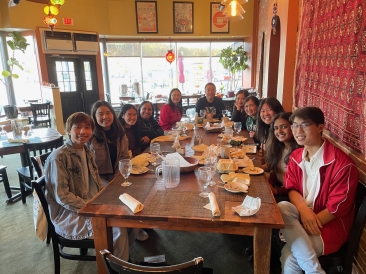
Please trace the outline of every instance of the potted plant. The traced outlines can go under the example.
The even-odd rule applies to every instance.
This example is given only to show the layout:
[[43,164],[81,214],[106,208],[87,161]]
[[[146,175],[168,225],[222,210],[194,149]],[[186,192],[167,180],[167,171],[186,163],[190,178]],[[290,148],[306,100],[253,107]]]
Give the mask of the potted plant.
[[221,52],[221,56],[220,54],[219,62],[223,65],[224,69],[228,70],[230,78],[230,89],[231,91],[236,90],[237,85],[239,80],[239,73],[240,73],[246,69],[247,67],[246,61],[248,60],[248,56],[244,50],[243,46],[240,46],[235,49],[229,46],[230,47],[224,48]]
[[7,78],[11,77],[14,79],[20,78],[18,74],[14,73],[14,66],[20,68],[18,69],[23,70],[23,67],[15,57],[15,53],[19,50],[24,53],[28,45],[29,45],[26,40],[22,35],[22,33],[17,31],[13,31],[7,35],[11,37],[11,39],[7,41],[7,45],[13,50],[13,55],[8,59],[7,63],[9,67],[9,70],[3,70],[1,75],[5,78],[0,80],[5,86],[7,93],[8,101],[8,105],[4,105],[4,111],[9,119],[17,118],[18,114],[17,109],[15,105],[15,98],[11,93],[11,89],[10,87],[11,81],[7,81]]

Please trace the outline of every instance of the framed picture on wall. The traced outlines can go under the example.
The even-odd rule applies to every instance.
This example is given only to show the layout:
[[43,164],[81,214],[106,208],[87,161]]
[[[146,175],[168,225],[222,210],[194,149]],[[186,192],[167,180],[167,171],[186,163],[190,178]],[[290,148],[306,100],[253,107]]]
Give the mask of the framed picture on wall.
[[135,3],[136,15],[137,33],[158,33],[157,11],[157,1],[136,1]]
[[222,11],[221,12],[219,8],[221,3],[217,2],[211,2],[210,5],[210,32],[211,34],[218,33],[229,33],[229,22],[228,18],[226,18]]
[[193,2],[175,2],[174,0],[173,5],[173,23],[174,33],[189,33],[193,34],[194,27],[193,16]]

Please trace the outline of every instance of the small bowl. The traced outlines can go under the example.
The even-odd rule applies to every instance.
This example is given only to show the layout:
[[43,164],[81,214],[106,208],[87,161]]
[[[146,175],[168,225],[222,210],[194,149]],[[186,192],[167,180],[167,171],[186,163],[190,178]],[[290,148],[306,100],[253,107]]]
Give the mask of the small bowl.
[[197,166],[199,161],[195,158],[191,157],[183,157],[185,160],[191,164],[192,164],[192,166],[184,167],[180,167],[180,171],[181,173],[185,173],[193,171]]

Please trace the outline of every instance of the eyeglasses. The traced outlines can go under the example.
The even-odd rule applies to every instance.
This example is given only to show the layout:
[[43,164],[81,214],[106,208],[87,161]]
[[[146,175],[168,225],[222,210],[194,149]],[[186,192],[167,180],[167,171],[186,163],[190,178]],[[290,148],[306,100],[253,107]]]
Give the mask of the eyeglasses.
[[300,124],[293,124],[292,123],[291,128],[293,131],[297,131],[300,126],[302,130],[305,131],[309,130],[310,126],[314,124],[311,123],[304,123]]

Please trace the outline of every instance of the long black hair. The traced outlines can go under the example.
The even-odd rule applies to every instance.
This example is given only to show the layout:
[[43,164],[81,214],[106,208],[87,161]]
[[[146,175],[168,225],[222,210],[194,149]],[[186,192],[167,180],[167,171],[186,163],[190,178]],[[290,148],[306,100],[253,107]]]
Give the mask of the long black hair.
[[140,113],[143,106],[143,105],[147,103],[151,105],[152,110],[152,114],[150,118],[149,117],[149,121],[150,119],[154,119],[154,108],[153,104],[149,101],[143,101],[139,106],[137,110],[138,117],[141,121],[143,118],[142,118]]
[[[124,105],[123,105],[120,112],[118,116],[118,120],[119,120],[123,128],[124,128],[126,123],[123,117],[126,113],[128,110],[133,109],[138,113],[136,108],[134,105],[130,104],[126,104]],[[136,145],[140,145],[140,129],[138,115],[137,116],[137,120],[135,124],[136,125],[131,126],[131,128],[133,132],[136,141],[135,143]]]
[[104,106],[108,108],[111,112],[113,116],[113,121],[111,127],[112,131],[111,132],[110,139],[112,140],[109,140],[111,143],[116,144],[116,140],[123,137],[125,134],[125,132],[123,128],[119,122],[116,114],[112,106],[106,101],[99,100],[94,103],[91,108],[91,117],[93,118],[95,126],[93,131],[93,135],[94,135],[98,143],[102,143],[105,139],[105,135],[104,132],[103,127],[100,126],[97,121],[96,116],[97,109],[102,106]]
[[267,97],[267,98],[262,99],[258,108],[257,115],[257,122],[256,136],[259,140],[262,143],[266,143],[267,138],[269,133],[270,125],[263,122],[260,116],[260,113],[263,106],[265,104],[272,108],[275,113],[278,114],[284,111],[284,110],[280,102],[275,98],[271,97]]
[[183,115],[182,96],[181,98],[177,105],[174,104],[171,98],[171,96],[174,91],[178,91],[180,94],[181,96],[181,91],[177,88],[173,88],[170,92],[169,94],[168,103],[170,106],[173,112],[174,112],[175,107],[177,107],[180,113]]
[[[280,142],[277,138],[274,133],[274,125],[276,120],[281,118],[289,122],[289,127],[291,126],[290,117],[293,114],[290,112],[283,112],[276,115],[271,123],[270,127],[268,140],[266,144],[266,150],[265,161],[269,170],[276,172],[278,171],[278,163],[281,161],[282,153],[285,148],[284,142]],[[297,144],[297,142],[293,136],[290,142],[289,140],[290,145],[289,152],[284,156],[284,161],[287,165],[290,156],[293,151],[301,146]]]

